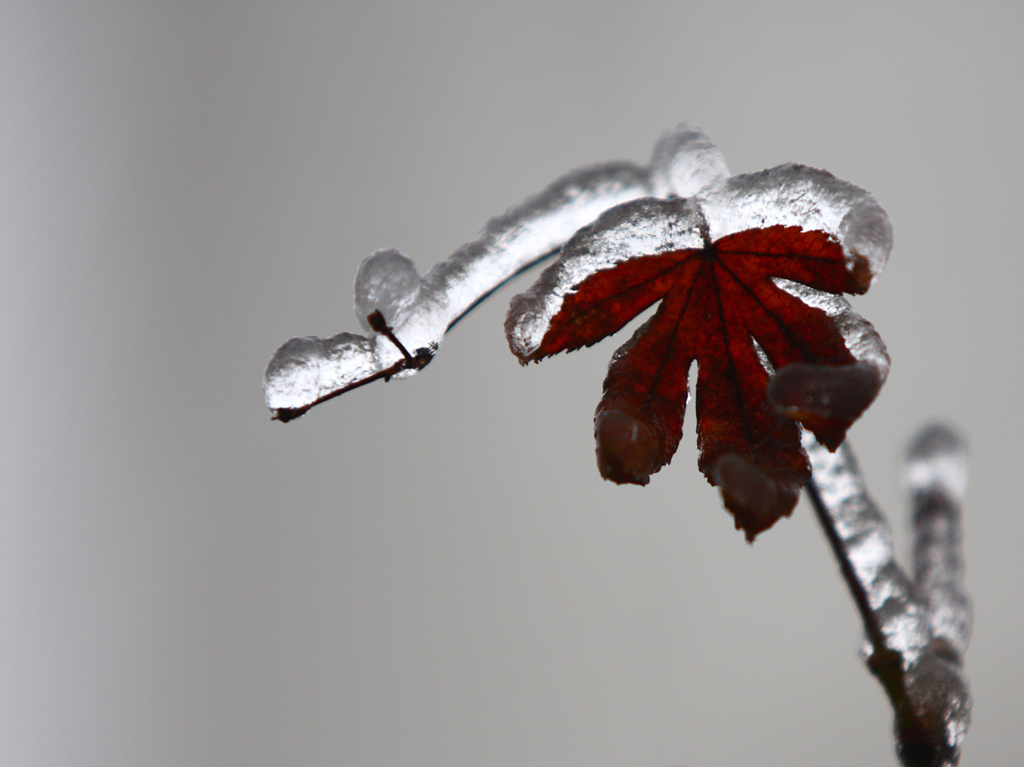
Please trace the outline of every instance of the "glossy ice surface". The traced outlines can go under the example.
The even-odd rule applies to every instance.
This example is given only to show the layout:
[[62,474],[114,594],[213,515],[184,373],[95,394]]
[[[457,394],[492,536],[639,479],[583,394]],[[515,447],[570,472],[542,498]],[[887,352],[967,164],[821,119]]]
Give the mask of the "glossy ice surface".
[[[930,753],[928,764],[955,765],[971,719],[971,699],[961,665],[970,630],[969,604],[961,588],[960,544],[956,519],[959,509],[937,511],[946,520],[939,525],[939,535],[926,519],[938,510],[920,505],[921,495],[943,494],[950,481],[966,480],[966,462],[962,444],[950,431],[940,428],[926,431],[912,446],[904,469],[916,477],[910,485],[915,501],[915,576],[913,585],[894,560],[890,527],[868,495],[852,452],[845,444],[832,454],[805,433],[804,444],[811,459],[813,474],[812,487],[827,530],[850,569],[845,574],[860,607],[869,633],[866,650],[869,665],[884,686],[896,710],[897,749],[904,764],[918,764],[921,753]],[[956,454],[965,460],[948,460]]]
[[[420,277],[410,259],[395,249],[377,251],[362,262],[355,283],[355,310],[366,336],[344,333],[325,339],[310,337],[287,341],[272,358],[263,377],[266,405],[285,421],[317,403],[375,379],[411,376],[435,355],[448,328],[477,303],[518,272],[558,250],[573,238],[555,273],[547,274],[518,304],[517,318],[508,331],[513,350],[522,357],[535,348],[566,292],[589,274],[633,256],[699,246],[704,237],[716,238],[746,229],[781,224],[825,231],[843,245],[850,271],[858,275],[865,289],[883,268],[891,246],[891,229],[885,213],[870,194],[823,171],[791,164],[752,174],[730,176],[721,152],[699,128],[683,123],[659,138],[649,164],[607,163],[569,173],[533,197],[488,222],[480,236]],[[372,330],[366,317],[379,310],[395,337],[417,360],[416,365],[389,339]],[[858,316],[843,308],[852,335],[864,336]],[[595,220],[598,232],[588,229],[575,233]],[[868,349],[874,363],[882,359]]]
[[[377,309],[406,349],[429,360],[436,352],[447,329],[478,302],[518,272],[558,250],[577,230],[596,219],[601,213],[625,201],[651,195],[689,195],[709,181],[727,174],[721,155],[702,131],[685,123],[662,136],[647,167],[624,162],[607,163],[568,173],[543,191],[488,222],[478,239],[466,244],[420,279],[410,259],[396,250],[380,250],[363,261],[355,284],[355,305],[359,323],[368,331],[367,315]],[[288,340],[270,360],[263,379],[266,405],[284,420],[297,416],[316,403],[377,378],[412,375],[419,367],[405,365],[402,353],[386,338],[372,331],[366,336],[343,333],[328,339],[308,338]]]

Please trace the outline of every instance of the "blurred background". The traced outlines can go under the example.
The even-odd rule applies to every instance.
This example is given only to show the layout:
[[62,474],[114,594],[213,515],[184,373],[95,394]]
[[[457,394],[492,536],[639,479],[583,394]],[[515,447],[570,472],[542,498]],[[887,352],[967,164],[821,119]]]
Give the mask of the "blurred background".
[[973,459],[965,522],[968,582],[977,624],[966,665],[976,701],[963,764],[1024,764],[1024,514],[1021,330],[1024,8],[1019,2],[698,4],[685,2],[361,3],[6,3],[0,7],[0,235],[3,428],[0,467],[0,763],[7,765],[726,765],[894,764],[889,703],[857,655],[862,629],[808,506],[748,546],[697,469],[691,412],[677,458],[644,489],[603,483],[595,467],[591,420],[609,357],[627,335],[523,369],[508,351],[501,327],[508,302],[536,273],[508,285],[450,332],[437,360],[415,378],[358,389],[286,426],[269,420],[260,389],[263,366],[290,336],[357,330],[350,289],[359,260],[380,247],[400,247],[425,271],[475,235],[484,222],[573,167],[616,158],[645,162],[656,136],[683,119],[704,126],[737,174],[798,160],[870,189],[890,212],[897,238],[887,273],[854,307],[876,325],[894,357],[889,383],[850,435],[874,495],[891,517],[901,559],[908,561],[907,515],[897,475],[904,444],[936,417],[965,433]]

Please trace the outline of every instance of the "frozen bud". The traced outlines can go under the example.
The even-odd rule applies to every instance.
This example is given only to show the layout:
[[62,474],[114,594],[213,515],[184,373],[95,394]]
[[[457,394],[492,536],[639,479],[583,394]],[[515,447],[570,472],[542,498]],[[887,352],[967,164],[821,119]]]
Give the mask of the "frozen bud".
[[393,327],[400,326],[419,299],[422,281],[411,259],[397,249],[381,249],[363,260],[358,270],[355,281],[355,311],[359,322],[366,331],[372,330],[368,317],[376,311],[380,311],[386,323]]
[[651,161],[651,178],[654,196],[663,197],[689,197],[705,187],[725,180],[730,174],[720,151],[700,128],[688,123],[684,123],[662,135],[654,148]]

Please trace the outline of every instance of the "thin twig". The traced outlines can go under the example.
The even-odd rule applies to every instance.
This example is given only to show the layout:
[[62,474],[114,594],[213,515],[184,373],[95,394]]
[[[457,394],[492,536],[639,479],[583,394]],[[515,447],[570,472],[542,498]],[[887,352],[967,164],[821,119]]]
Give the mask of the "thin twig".
[[[808,487],[811,500],[863,620],[869,644],[867,664],[886,690],[894,709],[897,753],[904,767],[944,767],[958,765],[960,750],[970,719],[970,700],[967,684],[958,664],[950,661],[944,643],[936,644],[931,630],[932,616],[929,603],[918,597],[909,579],[894,560],[889,524],[869,496],[851,450],[844,444],[834,454],[822,447],[807,432],[803,441],[812,462],[812,480]],[[944,541],[958,543],[958,536],[944,536]],[[960,561],[958,553],[942,561]]]

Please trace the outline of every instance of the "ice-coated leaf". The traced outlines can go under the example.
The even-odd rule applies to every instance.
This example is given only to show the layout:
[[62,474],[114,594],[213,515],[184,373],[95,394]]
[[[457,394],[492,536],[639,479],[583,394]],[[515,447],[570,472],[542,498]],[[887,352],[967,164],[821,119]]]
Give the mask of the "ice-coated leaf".
[[[729,176],[720,153],[700,129],[684,123],[658,140],[648,167],[618,161],[568,173],[542,192],[488,222],[479,238],[467,244],[420,278],[410,258],[394,249],[378,251],[363,261],[356,279],[355,300],[357,319],[369,336],[344,333],[329,339],[291,339],[279,349],[268,365],[264,377],[265,402],[279,420],[287,421],[307,411],[310,407],[373,380],[412,375],[433,359],[446,331],[473,306],[519,272],[560,249],[572,234],[609,208],[629,200],[651,195],[686,196]],[[390,334],[372,328],[369,315],[378,310]],[[403,355],[389,334],[406,349]]]
[[700,206],[708,222],[709,235],[713,240],[745,230],[768,228],[774,226],[792,226],[823,232],[842,246],[848,274],[854,279],[855,293],[864,293],[885,266],[892,244],[892,231],[888,216],[874,197],[863,190],[824,171],[797,164],[789,163],[759,172],[734,176],[698,195]]
[[810,471],[800,440],[799,422],[833,450],[841,443],[849,426],[876,397],[890,364],[883,344],[871,325],[854,313],[841,294],[865,292],[884,265],[891,247],[891,229],[886,215],[872,195],[826,172],[796,164],[734,177],[710,174],[711,183],[684,199],[643,198],[618,205],[577,233],[528,291],[513,298],[505,328],[511,349],[524,363],[593,344],[618,330],[656,302],[659,309],[613,357],[595,418],[598,465],[605,479],[641,484],[671,460],[680,440],[691,363],[698,363],[696,400],[699,465],[750,539],[791,511]]

